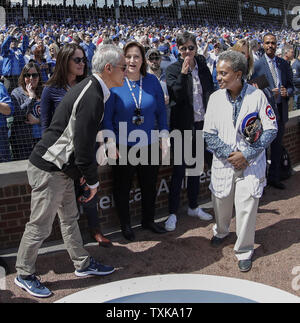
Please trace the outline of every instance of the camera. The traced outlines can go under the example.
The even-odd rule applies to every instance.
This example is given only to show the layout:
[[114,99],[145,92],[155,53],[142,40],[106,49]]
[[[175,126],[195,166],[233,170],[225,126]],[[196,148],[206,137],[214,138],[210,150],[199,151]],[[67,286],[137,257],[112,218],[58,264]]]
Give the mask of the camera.
[[144,116],[142,116],[140,110],[138,109],[135,110],[135,114],[132,118],[132,123],[138,126],[142,125],[144,122]]
[[144,116],[133,116],[132,121],[132,123],[138,126],[143,124],[144,122]]

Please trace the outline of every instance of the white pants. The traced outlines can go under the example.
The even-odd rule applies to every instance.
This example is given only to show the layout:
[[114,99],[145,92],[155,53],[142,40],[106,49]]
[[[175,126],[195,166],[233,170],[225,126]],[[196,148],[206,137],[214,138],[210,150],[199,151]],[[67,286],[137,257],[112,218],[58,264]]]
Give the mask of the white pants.
[[213,230],[214,236],[221,238],[226,237],[229,233],[229,229],[232,216],[233,206],[235,206],[236,218],[236,228],[237,240],[234,247],[235,253],[238,260],[242,260],[251,259],[253,254],[256,220],[256,216],[258,207],[259,199],[251,196],[248,188],[245,184],[242,171],[238,171],[234,174],[232,186],[229,196],[222,198],[218,198],[212,194],[213,208],[214,206],[216,224],[214,225]]

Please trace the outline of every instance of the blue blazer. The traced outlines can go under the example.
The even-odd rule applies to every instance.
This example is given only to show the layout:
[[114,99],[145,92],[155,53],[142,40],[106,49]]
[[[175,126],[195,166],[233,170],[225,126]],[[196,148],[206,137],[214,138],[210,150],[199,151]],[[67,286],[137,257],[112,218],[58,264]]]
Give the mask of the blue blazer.
[[[282,97],[282,122],[285,123],[288,121],[288,103],[289,97],[293,95],[294,88],[293,85],[293,75],[292,70],[289,64],[285,60],[281,58],[276,56],[275,58],[277,67],[279,72],[279,76],[282,85],[286,88],[288,93],[288,97]],[[275,113],[278,121],[279,119],[279,112],[272,91],[272,89],[276,88],[268,63],[264,54],[254,65],[254,71],[252,77],[254,79],[264,74],[269,82],[269,87],[263,90],[267,98]]]

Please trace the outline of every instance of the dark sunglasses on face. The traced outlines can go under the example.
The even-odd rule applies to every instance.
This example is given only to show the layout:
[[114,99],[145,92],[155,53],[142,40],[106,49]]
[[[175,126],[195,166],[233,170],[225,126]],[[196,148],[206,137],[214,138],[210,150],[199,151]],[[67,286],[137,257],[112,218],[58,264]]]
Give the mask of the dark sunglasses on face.
[[30,77],[34,78],[38,78],[39,76],[39,74],[38,73],[34,73],[30,74],[31,73],[28,73],[24,74],[25,79],[26,78],[30,78]]
[[85,64],[87,61],[88,60],[84,57],[79,58],[81,57],[79,57],[75,57],[77,58],[72,58],[72,59],[75,63],[76,64],[80,64],[81,62]]
[[186,47],[186,46],[181,47],[180,50],[181,51],[187,51],[188,48],[189,51],[193,51],[195,48],[196,47],[191,45],[189,46]]
[[155,56],[153,57],[149,57],[148,60],[151,61],[159,61],[160,59],[160,57],[159,56]]

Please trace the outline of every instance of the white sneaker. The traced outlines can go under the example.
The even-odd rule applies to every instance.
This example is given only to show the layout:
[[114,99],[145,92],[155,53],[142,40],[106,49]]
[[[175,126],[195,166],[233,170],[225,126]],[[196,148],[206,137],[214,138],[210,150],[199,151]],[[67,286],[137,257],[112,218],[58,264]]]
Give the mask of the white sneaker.
[[202,220],[207,221],[209,221],[213,219],[213,216],[211,214],[204,212],[199,206],[195,209],[188,208],[188,215],[191,216],[197,217]]
[[177,228],[176,227],[177,218],[175,214],[171,214],[168,218],[166,222],[165,223],[165,227],[166,231],[173,231]]

